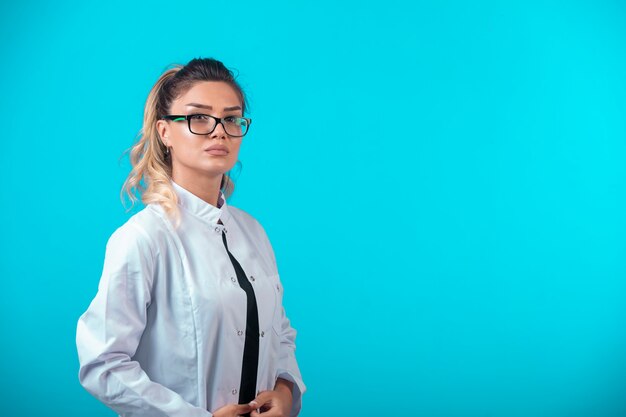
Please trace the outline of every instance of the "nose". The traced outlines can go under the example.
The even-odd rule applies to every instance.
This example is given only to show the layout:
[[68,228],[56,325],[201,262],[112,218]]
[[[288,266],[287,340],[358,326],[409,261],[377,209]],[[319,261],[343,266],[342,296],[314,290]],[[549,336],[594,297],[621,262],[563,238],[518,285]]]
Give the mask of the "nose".
[[210,133],[210,137],[213,138],[224,138],[224,140],[227,136],[223,125],[221,121],[219,121],[212,132]]

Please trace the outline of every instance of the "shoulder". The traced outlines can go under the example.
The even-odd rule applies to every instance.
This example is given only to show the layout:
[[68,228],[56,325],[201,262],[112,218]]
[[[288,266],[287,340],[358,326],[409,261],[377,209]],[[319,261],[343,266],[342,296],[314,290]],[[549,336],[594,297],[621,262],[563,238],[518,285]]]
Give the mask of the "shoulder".
[[256,234],[264,236],[266,235],[264,228],[258,220],[245,210],[229,205],[228,208],[233,220],[241,227]]
[[264,227],[262,225],[257,219],[247,212],[239,208],[229,206],[229,210],[234,221],[242,228],[248,232],[253,236],[256,243],[264,253],[267,253],[274,268],[276,268],[276,261],[274,251],[272,245]]
[[162,234],[166,233],[166,226],[163,219],[163,214],[154,205],[149,205],[144,208],[132,216],[112,233],[107,242],[107,251],[130,254],[135,253],[147,258],[153,258],[157,250],[156,243],[160,241]]

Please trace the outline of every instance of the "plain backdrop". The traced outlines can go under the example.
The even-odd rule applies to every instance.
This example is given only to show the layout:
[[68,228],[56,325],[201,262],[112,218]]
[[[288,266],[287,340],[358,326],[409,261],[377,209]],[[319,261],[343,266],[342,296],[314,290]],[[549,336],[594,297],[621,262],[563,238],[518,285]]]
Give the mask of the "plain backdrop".
[[153,1],[49,2],[24,0],[0,5],[0,182],[0,283],[0,416],[112,417],[116,415],[79,386],[75,336],[76,322],[97,291],[107,238],[138,209],[126,213],[118,195],[130,165],[122,153],[133,144],[141,125],[144,102],[153,83],[171,63],[185,63],[195,57],[215,57],[234,70],[250,99],[251,131],[242,144],[240,172],[230,204],[245,210],[262,222],[272,242],[285,289],[285,308],[297,332],[297,355],[307,387],[301,416],[561,417],[626,416],[626,5],[619,1],[329,1],[273,2]]

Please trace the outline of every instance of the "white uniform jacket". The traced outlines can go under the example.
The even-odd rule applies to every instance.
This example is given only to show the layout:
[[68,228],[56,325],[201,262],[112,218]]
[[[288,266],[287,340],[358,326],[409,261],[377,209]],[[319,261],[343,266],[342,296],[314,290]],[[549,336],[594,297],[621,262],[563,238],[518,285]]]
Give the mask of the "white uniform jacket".
[[225,229],[228,248],[241,265],[254,289],[258,307],[260,337],[257,391],[272,390],[278,377],[294,382],[292,416],[296,416],[301,408],[301,396],[305,390],[295,355],[295,332],[286,316],[282,303],[283,291],[272,247],[261,224],[241,209],[229,206],[221,192],[219,208],[207,203],[172,181],[179,200],[182,222],[176,230],[159,204],[149,204],[114,232],[107,243],[103,270],[96,296],[78,322],[76,340],[80,364],[79,379],[84,388],[123,417],[207,417],[224,405],[238,402],[246,324],[246,294],[238,283],[235,270],[222,241],[222,230]]

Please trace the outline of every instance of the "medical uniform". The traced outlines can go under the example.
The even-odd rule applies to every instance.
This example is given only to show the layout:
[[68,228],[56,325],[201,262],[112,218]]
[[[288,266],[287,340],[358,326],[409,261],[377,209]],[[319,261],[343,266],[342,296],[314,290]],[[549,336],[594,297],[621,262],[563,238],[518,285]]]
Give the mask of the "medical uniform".
[[258,316],[258,353],[257,392],[273,389],[278,377],[294,382],[291,416],[296,416],[301,408],[301,396],[306,391],[295,356],[295,332],[286,316],[282,303],[283,291],[272,247],[262,226],[251,216],[242,210],[228,205],[222,192],[216,208],[172,181],[179,200],[181,224],[176,230],[159,204],[149,204],[114,232],[107,243],[103,270],[96,296],[78,322],[76,339],[80,365],[79,380],[88,391],[122,416],[135,417],[207,417],[224,405],[238,402],[245,340],[247,295],[238,282],[236,271],[225,246],[224,237],[231,255],[238,261],[254,291]]

